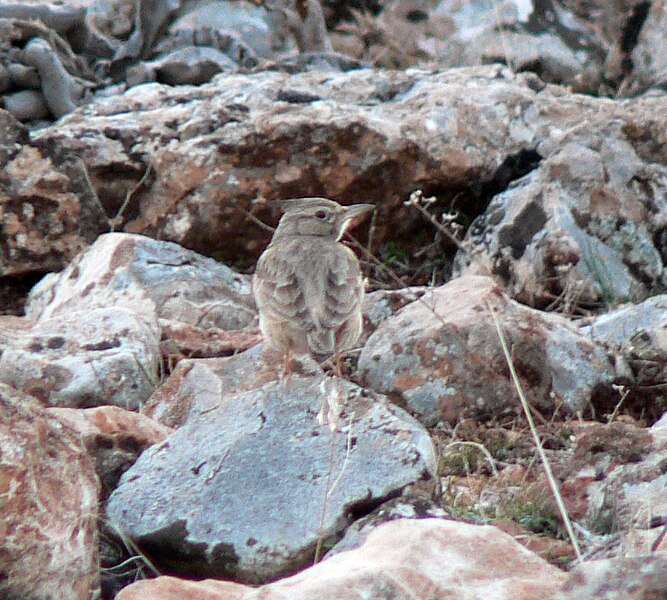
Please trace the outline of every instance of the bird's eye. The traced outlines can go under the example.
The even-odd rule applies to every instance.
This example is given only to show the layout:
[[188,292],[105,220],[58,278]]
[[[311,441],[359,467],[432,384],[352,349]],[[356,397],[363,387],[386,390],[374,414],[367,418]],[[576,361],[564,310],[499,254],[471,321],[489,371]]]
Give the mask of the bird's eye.
[[315,215],[318,219],[325,219],[327,215],[327,214],[324,210],[320,210],[316,212]]

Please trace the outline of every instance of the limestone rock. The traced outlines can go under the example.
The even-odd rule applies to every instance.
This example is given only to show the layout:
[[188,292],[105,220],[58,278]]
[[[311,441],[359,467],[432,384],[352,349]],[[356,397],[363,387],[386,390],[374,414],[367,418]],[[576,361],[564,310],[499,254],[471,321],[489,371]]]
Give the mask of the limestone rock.
[[202,328],[239,329],[255,322],[256,312],[248,278],[213,260],[168,242],[162,242],[138,235],[119,233],[101,235],[94,244],[79,256],[61,273],[48,275],[32,290],[26,310],[28,316],[43,319],[75,311],[110,306],[123,306],[134,311],[150,313],[157,311],[158,318],[188,323]]
[[77,433],[90,456],[94,459],[98,476],[102,484],[101,498],[106,499],[111,492],[115,488],[122,473],[134,463],[142,451],[154,444],[162,441],[171,433],[172,429],[162,425],[143,415],[113,406],[103,406],[98,408],[84,409],[60,408],[50,408],[45,412],[56,417]]
[[85,173],[85,167],[74,153],[68,153],[49,145],[39,146],[28,139],[28,131],[7,111],[0,109],[0,196],[0,219],[2,223],[2,250],[0,254],[0,276],[24,277],[60,269],[77,254],[80,249],[92,241],[107,224],[104,213]]
[[163,443],[149,448],[123,477],[108,502],[107,516],[161,563],[196,574],[233,578],[258,583],[294,571],[312,560],[317,541],[338,537],[353,513],[396,494],[411,484],[432,486],[435,469],[435,452],[427,431],[403,411],[379,397],[341,379],[318,377],[294,377],[287,382],[272,382],[259,389],[227,397],[219,405],[187,421]]
[[667,62],[665,58],[666,52],[664,32],[667,25],[667,7],[664,0],[658,0],[651,3],[646,20],[638,35],[637,44],[633,49],[631,57],[634,77],[640,90],[652,86],[664,86],[667,81]]
[[512,184],[509,189],[495,197],[484,212],[471,226],[464,241],[464,248],[456,257],[455,274],[492,274],[507,287],[511,296],[536,307],[558,307],[567,312],[581,305],[597,308],[640,299],[667,284],[663,260],[654,238],[663,229],[667,200],[663,198],[655,202],[645,194],[644,181],[650,186],[661,186],[667,179],[667,169],[645,165],[627,140],[610,136],[593,144],[591,139],[566,142],[533,172]]
[[560,401],[571,411],[579,410],[590,400],[592,392],[597,386],[610,385],[615,374],[604,352],[576,329],[564,316],[539,312],[508,299],[489,277],[469,276],[459,278],[426,294],[383,322],[370,337],[359,358],[359,373],[365,384],[380,393],[385,393],[406,407],[429,426],[445,419],[453,423],[464,414],[497,414],[518,408],[518,402],[489,308],[498,310],[498,318],[512,351],[512,356],[530,402],[539,409],[552,410],[556,401]]
[[613,356],[617,366],[617,370],[623,373],[625,383],[629,394],[625,405],[637,404],[649,419],[657,419],[667,408],[667,396],[664,391],[664,383],[667,378],[667,296],[663,294],[649,298],[637,304],[623,306],[595,318],[581,330],[590,336],[597,343],[602,345]]
[[522,547],[509,536],[490,526],[480,526],[428,518],[417,520],[397,519],[372,530],[362,546],[352,551],[342,552],[291,577],[263,586],[258,589],[226,581],[207,580],[195,582],[166,577],[138,582],[126,588],[118,595],[117,600],[179,600],[185,597],[197,600],[249,600],[258,596],[271,600],[283,599],[304,600],[316,597],[325,600],[360,600],[364,598],[407,600],[425,600],[431,598],[465,598],[469,600],[543,600],[556,592],[566,575]]
[[575,452],[559,469],[564,498],[571,517],[583,523],[587,530],[616,535],[621,553],[627,556],[645,554],[656,550],[664,534],[664,523],[667,518],[667,496],[665,492],[667,480],[663,468],[667,458],[667,431],[663,428],[644,428],[631,423],[615,422],[608,424],[589,422],[574,427],[573,435],[576,440]]
[[[274,224],[280,209],[269,200],[321,194],[347,203],[362,201],[379,204],[376,236],[379,243],[423,230],[419,215],[401,206],[403,201],[416,186],[466,187],[492,178],[507,158],[534,146],[535,132],[526,125],[525,114],[537,96],[523,76],[513,76],[497,66],[433,74],[417,71],[403,73],[362,69],[341,73],[317,71],[291,74],[269,70],[246,74],[232,74],[197,87],[170,87],[154,84],[136,86],[125,93],[100,100],[61,119],[57,127],[36,131],[36,140],[79,151],[103,204],[114,215],[130,193],[133,209],[122,215],[118,228],[176,242],[208,255],[215,253],[224,258],[256,257],[271,235],[250,220],[247,213]],[[117,164],[123,164],[123,177],[118,176]]]
[[645,600],[664,597],[667,586],[667,557],[663,551],[655,554],[602,560],[588,561],[576,566],[571,572],[561,591],[554,596],[552,600],[578,600],[582,598],[605,598],[605,600]]
[[228,396],[259,388],[268,383],[279,379],[282,374],[282,360],[278,355],[272,362],[267,362],[262,345],[257,345],[247,351],[226,358],[194,359],[185,359],[180,361],[170,376],[155,392],[143,409],[144,414],[170,427],[179,427],[191,418],[196,417],[224,404]]
[[12,328],[3,332],[0,336],[8,339],[0,357],[0,380],[39,398],[45,405],[81,408],[110,404],[137,410],[156,388],[159,356],[159,328],[153,313],[153,319],[124,308],[108,307],[75,312],[68,311],[34,322],[30,328]]
[[99,587],[97,532],[99,483],[92,463],[75,432],[37,405],[36,400],[0,383],[0,512],[2,516],[0,523],[0,596],[4,598],[28,598],[36,600],[54,600],[58,599],[87,600],[98,597]]

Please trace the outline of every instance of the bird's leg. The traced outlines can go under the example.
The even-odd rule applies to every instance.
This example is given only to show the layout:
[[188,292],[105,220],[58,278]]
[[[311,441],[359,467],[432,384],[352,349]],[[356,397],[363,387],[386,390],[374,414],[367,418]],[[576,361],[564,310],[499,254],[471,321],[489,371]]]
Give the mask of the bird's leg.
[[343,374],[342,369],[342,355],[339,348],[338,340],[336,340],[334,346],[334,362],[335,372],[338,377],[342,377]]
[[284,381],[289,379],[291,375],[291,359],[292,357],[291,346],[288,346],[283,355],[283,370],[281,379]]

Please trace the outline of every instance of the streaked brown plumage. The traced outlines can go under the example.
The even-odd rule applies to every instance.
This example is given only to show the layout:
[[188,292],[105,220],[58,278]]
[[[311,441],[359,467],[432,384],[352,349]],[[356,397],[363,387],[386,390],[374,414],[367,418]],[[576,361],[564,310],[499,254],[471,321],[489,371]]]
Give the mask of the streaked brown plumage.
[[268,345],[285,354],[287,372],[289,357],[293,354],[309,354],[319,359],[325,358],[350,348],[357,342],[362,330],[362,303],[364,292],[359,263],[354,253],[339,241],[345,232],[375,207],[369,204],[360,204],[346,207],[326,198],[305,198],[285,201],[283,205],[285,211],[269,245],[259,259],[253,280],[253,289],[260,316],[260,327]]

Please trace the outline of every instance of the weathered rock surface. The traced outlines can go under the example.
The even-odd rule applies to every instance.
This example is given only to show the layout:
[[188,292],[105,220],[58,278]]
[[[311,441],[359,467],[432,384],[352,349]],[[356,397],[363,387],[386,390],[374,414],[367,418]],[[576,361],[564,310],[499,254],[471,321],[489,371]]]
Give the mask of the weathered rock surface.
[[618,371],[622,374],[628,393],[626,405],[638,405],[647,418],[655,420],[667,409],[667,394],[663,385],[667,378],[667,295],[657,295],[635,305],[627,305],[598,316],[588,326],[582,327],[582,331],[588,335],[597,343],[602,345],[614,358]]
[[550,154],[535,171],[512,184],[508,190],[496,196],[468,231],[463,250],[458,253],[455,274],[492,274],[506,286],[511,296],[531,305],[559,307],[566,311],[579,306],[599,307],[644,299],[649,293],[667,286],[665,248],[655,243],[667,226],[667,197],[664,193],[667,171],[663,165],[644,162],[633,142],[631,132],[620,125],[609,127],[604,136],[589,130],[589,123],[584,123],[580,130],[571,130],[556,142],[553,135],[537,144],[540,154]]
[[598,386],[610,385],[615,374],[604,352],[560,315],[543,313],[521,305],[506,297],[489,277],[470,276],[459,278],[426,294],[383,322],[370,337],[359,358],[359,373],[364,383],[376,391],[390,395],[430,426],[443,419],[454,423],[464,414],[497,414],[513,410],[518,404],[490,311],[494,308],[512,351],[514,362],[530,402],[539,409],[552,410],[559,401],[572,411],[582,410]]
[[142,451],[154,444],[162,441],[172,432],[171,428],[162,425],[143,415],[113,406],[105,406],[91,409],[50,408],[45,412],[54,416],[78,433],[83,444],[90,457],[95,461],[96,471],[102,485],[101,499],[106,499],[111,492],[115,488],[122,473],[134,463]]
[[[538,74],[544,81],[568,84],[574,91],[596,94],[613,94],[616,90],[634,93],[660,81],[661,50],[665,42],[660,35],[665,2],[646,3],[639,0],[621,0],[611,3],[601,0],[585,2],[566,0],[557,3],[511,0],[493,4],[473,0],[420,2],[412,0],[384,0],[373,5],[373,10],[353,13],[353,17],[340,22],[331,34],[334,48],[377,66],[400,68],[426,64],[446,68],[496,63],[510,64],[515,71],[528,71]],[[327,2],[330,12],[343,13],[339,2]]]
[[[236,332],[225,339],[226,331],[243,329],[256,324],[256,312],[248,278],[214,261],[173,244],[131,234],[111,233],[102,236],[62,272],[49,275],[32,289],[26,311],[27,319],[4,319],[0,333],[3,349],[0,359],[0,380],[25,390],[51,406],[88,407],[110,404],[137,410],[149,398],[157,384],[158,363],[162,352],[174,362],[193,347],[204,351],[234,352],[258,341],[256,332]],[[169,332],[175,332],[175,339],[169,338]]]
[[420,286],[391,290],[378,290],[366,294],[364,298],[363,310],[364,320],[364,325],[361,338],[358,345],[363,346],[370,335],[376,330],[380,323],[392,316],[407,304],[417,301],[420,298],[427,292],[428,288]]
[[[253,346],[246,351],[227,357],[216,357],[208,359],[185,359],[179,362],[169,377],[155,392],[141,410],[144,414],[170,427],[179,427],[189,419],[205,413],[226,402],[226,397],[243,392],[260,388],[269,382],[283,380],[284,359],[282,353],[271,349],[262,343]],[[312,358],[305,355],[291,358],[291,372],[296,375],[319,376],[324,374],[323,368]]]
[[667,7],[664,0],[654,0],[648,7],[644,5],[648,12],[646,19],[637,37],[637,44],[632,51],[631,57],[636,88],[643,89],[651,86],[662,87],[667,83],[667,76],[666,43],[664,32],[667,25]]
[[97,532],[99,483],[93,465],[75,431],[38,406],[36,400],[0,383],[0,531],[0,597],[5,598],[28,598],[36,600],[54,600],[62,598],[85,600],[96,598],[99,591]]
[[[197,88],[170,88],[154,85],[138,86],[121,95],[99,101],[62,119],[57,128],[46,128],[35,134],[38,139],[79,151],[104,206],[121,206],[128,192],[144,181],[133,194],[132,211],[126,215],[125,229],[175,241],[206,254],[218,252],[227,257],[258,254],[268,235],[247,218],[247,210],[262,218],[277,218],[278,208],[265,206],[260,200],[320,194],[348,202],[364,200],[379,204],[377,236],[380,242],[420,229],[419,217],[398,208],[414,187],[435,185],[457,189],[491,179],[509,155],[513,156],[534,145],[534,135],[523,114],[537,97],[528,77],[513,78],[495,66],[476,70],[431,74],[417,71],[405,73],[363,70],[341,74],[329,72],[292,74],[268,71],[246,75],[231,75]],[[123,165],[120,178],[117,165]]]
[[587,530],[606,534],[617,533],[621,554],[628,556],[646,554],[656,550],[664,533],[664,524],[667,520],[667,503],[665,467],[667,463],[667,431],[663,428],[647,428],[627,423],[615,422],[610,424],[585,423],[573,428],[576,446],[571,456],[560,467],[560,477],[563,482],[563,493],[571,516],[583,524]]
[[[268,236],[246,213],[274,222],[279,212],[269,199],[322,194],[346,202],[364,200],[378,204],[376,244],[406,238],[416,247],[431,242],[432,230],[424,227],[420,213],[401,204],[415,188],[462,191],[456,206],[472,216],[488,201],[490,191],[504,189],[511,180],[539,167],[492,206],[495,217],[499,216],[498,202],[513,199],[534,209],[537,217],[526,226],[506,219],[497,227],[482,220],[472,232],[505,230],[498,244],[485,250],[498,278],[535,277],[560,264],[557,256],[530,266],[529,273],[503,271],[493,258],[499,253],[530,254],[540,241],[558,242],[558,228],[568,224],[567,237],[579,245],[578,270],[584,269],[588,241],[592,252],[613,258],[621,278],[618,292],[650,289],[660,282],[664,250],[658,243],[663,230],[665,165],[659,145],[649,143],[650,131],[665,129],[665,97],[659,95],[622,103],[569,94],[528,74],[515,75],[494,65],[434,73],[416,70],[397,72],[363,69],[343,73],[317,72],[289,74],[273,71],[228,75],[196,88],[170,88],[153,84],[132,88],[124,94],[100,100],[65,116],[57,126],[35,132],[36,142],[79,154],[107,213],[116,215],[128,196],[132,201],[119,217],[117,227],[175,241],[198,251],[231,259],[256,257]],[[562,215],[552,204],[561,192],[567,201]],[[520,234],[509,249],[503,240],[518,228]],[[558,295],[558,285],[539,281],[548,288],[548,298]],[[619,208],[618,198],[630,193],[627,207]],[[527,288],[520,280],[510,287]]]
[[552,600],[578,600],[583,598],[592,599],[603,598],[607,600],[643,600],[664,598],[667,587],[667,556],[663,551],[659,553],[633,557],[588,561],[576,566],[571,572],[562,590],[555,595]]
[[472,525],[436,519],[407,520],[399,519],[385,524],[372,531],[362,546],[354,550],[340,553],[293,576],[257,589],[229,582],[209,580],[194,582],[165,577],[135,583],[122,591],[116,600],[175,600],[187,597],[193,600],[247,600],[260,596],[269,600],[289,598],[295,600],[315,598],[345,600],[360,600],[364,598],[407,600],[434,598],[465,598],[471,600],[538,600],[551,596],[559,587],[566,575],[522,547],[509,536],[492,527]]
[[161,444],[149,448],[124,476],[107,504],[108,517],[160,562],[196,573],[260,582],[294,571],[312,559],[316,543],[338,536],[353,513],[391,496],[411,484],[432,486],[435,469],[435,452],[427,432],[404,411],[341,379],[325,379],[320,376],[270,383],[257,390],[226,397],[221,404],[188,421]]
[[85,167],[74,153],[69,153],[48,144],[38,145],[28,139],[28,130],[6,111],[0,109],[0,228],[0,277],[33,275],[60,269],[84,247],[93,241],[102,230],[109,225],[89,180],[85,175]]
[[110,404],[136,410],[147,400],[156,387],[159,357],[159,327],[154,315],[152,319],[124,308],[109,307],[60,313],[42,318],[27,329],[23,327],[6,329],[1,336],[8,340],[0,356],[0,380],[37,397],[46,405],[84,408]]
[[143,409],[144,414],[169,427],[179,427],[191,418],[196,417],[224,404],[228,396],[259,388],[268,383],[280,379],[283,367],[281,357],[277,355],[273,361],[266,361],[263,345],[257,345],[247,351],[226,358],[194,359],[185,359],[180,361],[170,376],[155,392]]
[[99,237],[93,245],[80,255],[63,272],[48,275],[32,290],[26,310],[27,316],[43,319],[65,314],[78,310],[85,310],[112,305],[125,307],[135,311],[151,313],[155,311],[160,319],[184,322],[201,328],[240,329],[256,321],[256,312],[248,278],[215,261],[168,242],[162,242],[138,235],[111,233]]

